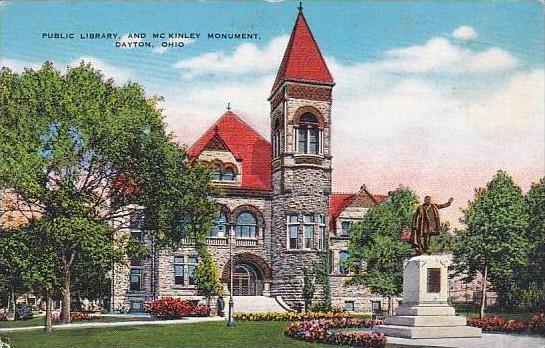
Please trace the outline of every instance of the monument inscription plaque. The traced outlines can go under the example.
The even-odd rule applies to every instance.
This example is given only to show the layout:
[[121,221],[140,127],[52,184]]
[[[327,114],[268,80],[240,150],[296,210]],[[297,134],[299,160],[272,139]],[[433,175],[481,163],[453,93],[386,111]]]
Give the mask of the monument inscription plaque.
[[440,293],[441,291],[441,269],[439,268],[428,268],[427,271],[427,292],[430,293]]

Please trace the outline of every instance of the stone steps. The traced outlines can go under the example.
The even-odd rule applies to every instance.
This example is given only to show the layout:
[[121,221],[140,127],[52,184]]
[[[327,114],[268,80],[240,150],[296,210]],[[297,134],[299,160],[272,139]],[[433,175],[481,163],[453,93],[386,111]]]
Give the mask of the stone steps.
[[[286,312],[286,310],[278,303],[276,299],[272,297],[260,296],[233,296],[234,304],[234,312]],[[226,306],[228,305],[229,297],[225,298]]]

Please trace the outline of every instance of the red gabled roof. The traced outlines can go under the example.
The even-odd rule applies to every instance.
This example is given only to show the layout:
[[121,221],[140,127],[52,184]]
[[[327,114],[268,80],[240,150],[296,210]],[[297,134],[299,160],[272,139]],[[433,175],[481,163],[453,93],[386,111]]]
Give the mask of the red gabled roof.
[[333,85],[334,81],[317,44],[302,12],[300,10],[289,41],[281,64],[271,91],[271,96],[285,80],[315,82],[325,84]]
[[373,195],[374,200],[378,203],[380,203],[388,199],[389,196],[385,195]]
[[332,193],[329,198],[329,214],[330,230],[333,230],[335,221],[344,209],[353,201],[357,194],[336,193]]
[[270,143],[266,140],[256,131],[231,111],[227,111],[188,149],[188,153],[191,160],[195,160],[214,137],[220,137],[229,150],[237,160],[242,160],[242,179],[241,188],[268,191],[272,189],[271,180],[271,164],[272,156]]

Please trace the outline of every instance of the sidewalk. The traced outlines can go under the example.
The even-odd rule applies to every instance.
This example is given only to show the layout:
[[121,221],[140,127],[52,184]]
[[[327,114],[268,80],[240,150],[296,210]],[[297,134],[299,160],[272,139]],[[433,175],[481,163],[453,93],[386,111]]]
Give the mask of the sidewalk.
[[[101,323],[79,323],[61,324],[53,325],[53,330],[66,329],[98,328],[111,327],[124,327],[150,325],[168,325],[179,324],[194,323],[227,320],[223,317],[188,317],[188,318],[169,320],[159,320],[137,321],[125,321]],[[34,330],[43,330],[44,326],[19,327],[9,328],[0,328],[0,333]]]

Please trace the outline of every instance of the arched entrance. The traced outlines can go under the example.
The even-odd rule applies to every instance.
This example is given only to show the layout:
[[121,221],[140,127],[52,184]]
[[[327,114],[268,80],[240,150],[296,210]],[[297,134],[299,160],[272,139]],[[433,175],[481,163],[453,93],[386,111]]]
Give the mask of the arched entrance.
[[233,272],[233,296],[257,296],[262,295],[263,285],[262,277],[260,272],[256,271],[252,265],[243,263],[235,266]]
[[[272,280],[272,273],[270,268],[266,261],[257,255],[249,253],[241,253],[233,256],[233,287],[232,291],[234,296],[270,296],[270,284]],[[224,289],[231,292],[230,277],[230,264],[228,261],[223,270],[221,280],[224,285]]]

